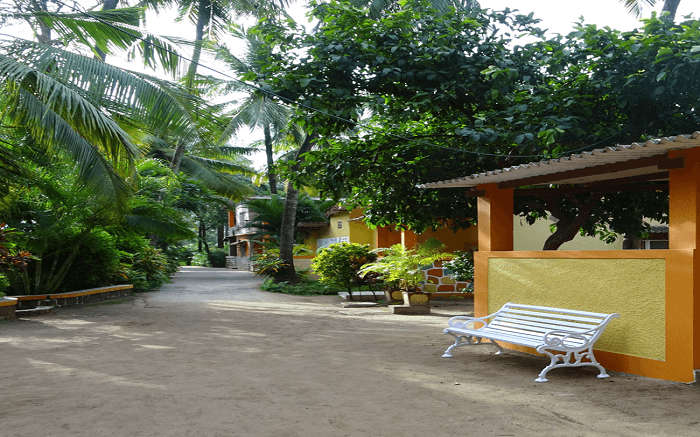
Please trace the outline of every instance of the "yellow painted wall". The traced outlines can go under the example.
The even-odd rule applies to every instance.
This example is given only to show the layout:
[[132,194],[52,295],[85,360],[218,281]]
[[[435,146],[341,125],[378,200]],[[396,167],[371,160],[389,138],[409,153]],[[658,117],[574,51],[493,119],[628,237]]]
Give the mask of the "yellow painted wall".
[[488,260],[488,313],[495,312],[506,302],[566,308],[605,313],[617,312],[622,316],[612,321],[596,345],[596,349],[657,360],[664,360],[666,348],[665,299],[665,259],[558,259],[502,258],[493,257]]
[[349,213],[349,231],[350,243],[367,244],[372,248],[376,248],[377,240],[377,230],[369,228],[365,222],[361,219],[362,213],[362,209],[355,209]]
[[[533,225],[529,225],[524,218],[518,216],[514,216],[513,223],[514,232],[513,241],[513,249],[517,251],[534,250],[542,250],[545,241],[551,234],[550,226],[551,222],[546,219],[539,219]],[[622,250],[622,237],[618,238],[614,243],[608,244],[600,240],[596,237],[584,237],[577,234],[574,239],[563,244],[558,250]]]
[[476,226],[460,229],[454,231],[448,224],[435,231],[429,229],[418,235],[418,242],[419,244],[431,238],[434,238],[446,245],[445,251],[449,252],[471,250],[476,250],[478,243],[478,231]]

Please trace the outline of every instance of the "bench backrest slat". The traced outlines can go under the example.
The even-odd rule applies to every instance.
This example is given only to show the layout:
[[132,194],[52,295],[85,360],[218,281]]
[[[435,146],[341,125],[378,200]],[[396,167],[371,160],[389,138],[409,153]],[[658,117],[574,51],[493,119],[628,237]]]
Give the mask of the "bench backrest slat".
[[509,302],[509,303],[504,304],[503,309],[508,308],[531,310],[540,311],[548,311],[546,312],[556,311],[557,313],[584,316],[588,316],[602,319],[606,318],[609,314],[566,309],[564,309],[549,307],[520,304],[517,304]]
[[505,308],[498,311],[501,314],[508,313],[542,317],[543,318],[558,319],[560,320],[585,322],[593,324],[593,327],[601,323],[606,318],[604,317],[597,318],[576,316],[569,314],[561,314],[554,312],[531,311],[527,310],[509,308]]
[[548,327],[551,329],[565,329],[580,332],[577,330],[585,331],[596,327],[599,324],[588,324],[568,321],[557,319],[545,319],[518,314],[503,313],[496,316],[494,320],[498,318],[524,324],[533,324],[533,326],[539,326]]

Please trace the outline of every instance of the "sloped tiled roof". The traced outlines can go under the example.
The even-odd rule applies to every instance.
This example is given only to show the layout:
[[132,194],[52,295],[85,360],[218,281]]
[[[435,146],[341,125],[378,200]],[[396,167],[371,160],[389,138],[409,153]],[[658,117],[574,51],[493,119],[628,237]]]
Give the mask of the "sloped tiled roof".
[[[540,161],[479,173],[457,178],[421,184],[419,188],[442,188],[473,187],[483,184],[509,182],[539,176],[554,175],[573,170],[578,170],[587,168],[664,155],[669,151],[700,147],[700,130],[692,134],[667,137],[649,140],[643,143],[633,143],[629,145],[618,145],[570,155],[565,157]],[[656,167],[649,166],[648,168],[640,168],[616,173],[615,177],[623,177],[643,175],[658,172]],[[567,179],[565,183],[586,183],[597,179],[588,177],[588,179],[579,178],[575,179]],[[547,183],[563,183],[564,181],[551,180]]]

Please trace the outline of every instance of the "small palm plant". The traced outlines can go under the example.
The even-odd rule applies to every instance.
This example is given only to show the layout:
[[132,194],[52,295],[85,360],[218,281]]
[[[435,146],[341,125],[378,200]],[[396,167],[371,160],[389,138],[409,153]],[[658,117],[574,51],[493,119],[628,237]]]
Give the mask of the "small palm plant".
[[361,278],[370,273],[379,274],[389,288],[412,292],[418,291],[419,286],[424,280],[423,270],[429,267],[436,261],[443,260],[451,257],[450,253],[441,252],[443,245],[437,246],[433,244],[425,244],[415,249],[406,249],[402,244],[396,244],[387,249],[375,249],[379,253],[384,253],[384,256],[375,262],[366,264],[359,271]]

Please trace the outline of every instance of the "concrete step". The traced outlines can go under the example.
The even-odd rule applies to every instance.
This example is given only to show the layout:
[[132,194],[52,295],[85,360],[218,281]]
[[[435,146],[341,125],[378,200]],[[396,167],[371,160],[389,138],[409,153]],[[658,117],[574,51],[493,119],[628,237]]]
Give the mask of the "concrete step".
[[[358,302],[372,302],[384,299],[384,291],[353,291],[352,294],[353,301]],[[349,301],[347,292],[338,292],[338,296],[345,301]]]

